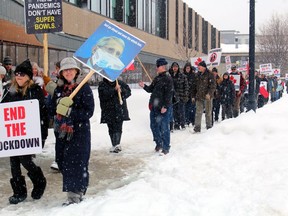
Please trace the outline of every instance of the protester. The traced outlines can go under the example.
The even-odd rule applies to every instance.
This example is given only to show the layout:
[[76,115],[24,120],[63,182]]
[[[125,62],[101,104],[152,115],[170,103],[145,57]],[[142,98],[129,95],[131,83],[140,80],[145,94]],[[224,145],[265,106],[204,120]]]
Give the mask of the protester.
[[222,109],[222,121],[226,119],[226,118],[228,119],[233,117],[233,105],[235,98],[235,90],[234,83],[230,80],[229,73],[225,72],[223,75],[223,79],[219,87],[220,103],[221,101]]
[[[5,96],[2,102],[10,102],[26,100],[35,99],[39,100],[40,117],[41,127],[41,131],[43,146],[48,134],[48,126],[47,109],[44,100],[44,96],[42,91],[40,87],[36,84],[34,84],[33,79],[32,69],[30,61],[27,59],[16,67],[9,92]],[[23,201],[27,198],[27,190],[26,185],[25,178],[22,174],[21,169],[21,164],[28,172],[27,174],[31,180],[33,184],[33,189],[31,195],[32,199],[40,199],[45,191],[46,185],[46,180],[40,167],[35,164],[32,159],[32,155],[21,155],[19,156],[14,156],[10,157],[10,161],[12,177],[10,181],[13,191],[13,195],[9,199],[10,204],[16,204]]]
[[[126,99],[131,95],[131,90],[129,86],[124,82],[120,80],[114,81],[112,82],[105,78],[99,84],[98,90],[101,110],[101,123],[106,123],[108,127],[108,132],[111,140],[112,146],[110,150],[111,153],[118,153],[123,150],[120,144],[122,132],[123,121],[127,121],[130,120],[127,105]],[[120,99],[118,94],[120,94],[121,102]]]
[[167,65],[168,63],[165,58],[159,58],[156,62],[157,71],[157,75],[149,86],[142,81],[139,82],[139,86],[143,88],[146,91],[151,94],[149,102],[150,116],[150,127],[153,135],[153,139],[156,143],[155,151],[157,152],[161,151],[160,155],[165,155],[169,153],[170,147],[170,114],[172,107],[173,85],[173,81],[170,75],[167,71]]
[[[240,109],[240,105],[241,95],[244,93],[246,85],[245,79],[243,77],[237,70],[237,69],[236,65],[232,65],[231,70],[230,76],[234,75],[238,75],[240,78],[239,89],[235,88],[235,92],[236,96],[234,100],[233,109],[233,117],[235,118],[239,115]],[[236,84],[235,82],[234,84]]]
[[191,95],[193,83],[195,82],[195,78],[196,76],[195,71],[196,71],[195,67],[191,66],[191,63],[187,62],[184,66],[183,71],[186,76],[188,81],[189,91],[188,96],[188,100],[185,105],[185,111],[186,123],[189,127],[189,124],[195,125],[195,118],[196,108],[195,103],[196,102],[192,103],[192,95]]
[[4,78],[3,83],[10,83],[14,75],[14,71],[12,69],[12,58],[10,56],[6,56],[3,60],[3,66],[5,67],[6,71],[5,77]]
[[0,67],[0,101],[1,103],[4,93],[4,87],[3,82],[6,72],[6,71],[5,67],[1,66]]
[[80,69],[77,65],[76,61],[70,57],[66,57],[61,62],[61,67],[59,73],[59,79],[61,79],[63,84],[56,87],[52,100],[53,108],[55,112],[55,116],[54,131],[56,139],[56,161],[63,178],[63,192],[67,192],[67,202],[63,203],[63,205],[69,205],[75,203],[79,203],[82,201],[88,187],[89,177],[88,167],[91,148],[91,143],[90,118],[92,117],[94,110],[94,100],[92,91],[89,85],[85,83],[72,100],[69,96],[79,84],[76,80],[80,72]]
[[213,126],[214,122],[218,122],[219,118],[220,108],[221,105],[220,100],[220,92],[219,94],[221,80],[220,76],[218,74],[218,70],[215,66],[213,69],[212,67],[212,72],[214,75],[216,83],[216,89],[214,93],[213,103],[212,112],[212,124]]
[[204,106],[206,107],[205,108],[206,129],[210,129],[212,126],[212,102],[214,94],[216,87],[216,82],[213,73],[208,70],[205,61],[201,61],[198,65],[198,72],[196,76],[196,80],[192,88],[192,98],[193,102],[196,101],[196,110],[195,123],[194,132],[197,132],[195,133],[201,132],[201,127],[202,115],[204,110]]
[[173,80],[174,89],[175,93],[175,96],[178,100],[178,102],[174,104],[173,105],[174,128],[174,130],[186,129],[185,128],[186,119],[185,114],[185,105],[188,100],[189,90],[189,86],[187,78],[185,74],[181,72],[180,71],[179,65],[177,62],[173,62],[170,69],[169,68],[169,72]]

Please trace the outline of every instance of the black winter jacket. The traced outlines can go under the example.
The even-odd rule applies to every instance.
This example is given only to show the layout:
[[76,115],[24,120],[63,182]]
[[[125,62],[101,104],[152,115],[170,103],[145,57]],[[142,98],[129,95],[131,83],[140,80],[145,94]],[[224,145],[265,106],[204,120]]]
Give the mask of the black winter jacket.
[[117,81],[111,82],[104,78],[99,84],[98,90],[101,110],[101,123],[110,123],[123,121],[130,120],[127,105],[126,99],[131,96],[131,90],[129,86],[124,82],[118,79],[118,83],[121,87],[121,96],[123,103],[122,105],[120,104],[119,99],[118,92],[115,90],[116,82]]
[[169,73],[167,72],[162,72],[156,76],[152,82],[149,86],[145,85],[143,89],[149,93],[152,93],[150,97],[149,104],[152,108],[156,109],[161,110],[162,107],[166,107],[166,108],[172,105],[172,100],[174,88],[173,85],[173,81]]
[[39,85],[35,84],[34,84],[29,88],[28,87],[27,91],[26,95],[22,96],[22,93],[18,92],[19,93],[8,90],[8,94],[7,92],[4,93],[5,97],[3,98],[2,103],[8,102],[12,102],[26,100],[37,99],[39,102],[40,119],[41,127],[41,134],[43,142],[47,138],[48,134],[49,120],[46,103],[45,102],[45,98],[43,92],[43,91]]

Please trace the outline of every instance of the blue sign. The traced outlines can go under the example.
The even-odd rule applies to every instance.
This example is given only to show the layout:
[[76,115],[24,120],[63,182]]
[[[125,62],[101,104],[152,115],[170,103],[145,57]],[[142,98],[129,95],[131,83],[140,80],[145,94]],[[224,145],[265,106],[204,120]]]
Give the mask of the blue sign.
[[74,58],[97,73],[111,81],[115,80],[143,48],[145,46],[145,42],[136,37],[131,34],[120,28],[114,24],[106,20],[98,27],[94,33],[90,36],[74,54]]

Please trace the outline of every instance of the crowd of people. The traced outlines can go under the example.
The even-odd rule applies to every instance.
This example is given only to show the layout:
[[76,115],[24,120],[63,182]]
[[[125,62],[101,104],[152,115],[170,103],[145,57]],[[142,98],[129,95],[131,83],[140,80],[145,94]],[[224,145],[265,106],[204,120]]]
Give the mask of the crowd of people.
[[[70,57],[65,58],[55,64],[55,71],[52,78],[45,75],[37,63],[26,60],[12,69],[12,59],[6,55],[0,68],[0,103],[37,99],[39,103],[42,145],[44,147],[49,127],[53,127],[56,140],[55,145],[55,161],[51,164],[51,168],[59,171],[63,177],[63,192],[67,192],[67,201],[62,205],[68,205],[81,202],[86,192],[89,182],[89,162],[91,147],[91,140],[90,119],[93,115],[95,106],[92,90],[87,83],[79,85],[82,81],[81,70],[76,61]],[[162,155],[168,154],[170,150],[170,134],[178,130],[182,131],[189,127],[194,127],[194,133],[200,133],[202,128],[202,115],[205,114],[205,125],[207,130],[213,127],[216,122],[231,118],[235,118],[247,110],[248,96],[248,77],[237,71],[237,67],[233,65],[230,72],[219,73],[217,68],[209,69],[204,61],[199,62],[197,69],[187,61],[182,70],[177,62],[173,62],[169,68],[165,58],[159,58],[156,62],[156,69],[157,75],[149,85],[140,80],[139,86],[151,94],[149,102],[150,116],[150,126],[155,144],[155,151]],[[104,77],[98,88],[101,111],[101,123],[107,124],[111,144],[110,153],[116,154],[122,151],[121,140],[123,122],[130,120],[127,104],[126,100],[131,96],[130,86],[121,80],[110,81]],[[28,172],[28,176],[34,185],[31,195],[32,199],[41,199],[47,184],[46,179],[40,167],[35,164],[33,160],[34,155],[10,156],[11,176],[10,182],[14,194],[9,199],[9,204],[16,204],[23,201],[27,198],[27,190],[25,178],[21,171],[21,164]],[[276,77],[266,77],[266,75],[255,73],[255,103],[259,109],[269,102],[269,97],[272,103],[282,96],[285,85],[288,90],[288,81],[285,83]],[[239,82],[235,81],[238,76]]]

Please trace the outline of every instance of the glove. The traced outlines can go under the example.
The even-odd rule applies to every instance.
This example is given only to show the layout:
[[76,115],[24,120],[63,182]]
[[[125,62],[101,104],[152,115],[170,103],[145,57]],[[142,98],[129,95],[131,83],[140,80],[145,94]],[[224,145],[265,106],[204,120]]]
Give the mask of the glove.
[[45,89],[49,94],[49,95],[53,96],[54,92],[55,88],[56,90],[57,84],[55,82],[51,81],[49,81],[45,87]]
[[63,97],[65,98],[60,99],[59,103],[56,108],[56,113],[61,115],[64,116],[69,116],[69,115],[71,111],[70,107],[73,103],[73,100],[68,97]]
[[210,98],[211,98],[209,94],[206,94],[205,98],[206,100],[210,100]]

